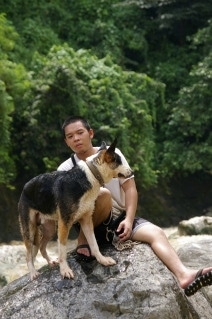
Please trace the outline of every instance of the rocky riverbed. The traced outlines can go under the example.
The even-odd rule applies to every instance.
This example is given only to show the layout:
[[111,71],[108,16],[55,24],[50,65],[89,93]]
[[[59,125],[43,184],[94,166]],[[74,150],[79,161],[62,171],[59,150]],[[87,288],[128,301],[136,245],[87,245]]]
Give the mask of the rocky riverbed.
[[[26,251],[25,247],[21,241],[13,241],[8,244],[3,244],[5,243],[0,244],[0,279],[2,283],[0,286],[5,283],[9,283],[18,278],[28,273],[28,269],[26,263]],[[56,259],[58,255],[57,241],[53,241],[48,244],[48,252],[51,258]],[[41,256],[40,251],[36,258],[35,265],[36,269],[38,269],[46,264],[46,260]],[[76,246],[76,240],[68,240],[67,250],[69,251],[73,250]]]
[[[72,254],[68,254],[68,261],[74,273],[74,280],[62,279],[58,267],[50,268],[44,267],[40,270],[41,274],[37,280],[30,281],[28,276],[23,276],[0,289],[0,319],[46,318],[57,319],[72,318],[79,319],[98,318],[105,319],[109,318],[114,319],[118,317],[125,319],[133,318],[138,319],[143,318],[150,319],[212,319],[212,286],[204,287],[193,296],[186,297],[184,290],[180,288],[174,276],[157,257],[148,244],[135,245],[132,249],[119,252],[112,248],[105,249],[103,253],[115,259],[118,263],[111,267],[104,267],[95,261],[88,263],[78,262]],[[212,240],[212,235],[200,235],[179,237],[176,231],[168,230],[167,234],[171,242],[176,248],[184,263],[192,267],[201,268],[211,264]],[[57,255],[56,242],[50,244],[49,253]]]
[[[9,283],[18,278],[28,273],[28,269],[26,263],[26,250],[24,245],[22,241],[13,241],[7,244],[3,243],[0,244],[0,277],[3,285],[5,283]],[[48,252],[51,258],[56,259],[58,255],[58,247],[56,241],[51,241],[48,245]],[[165,231],[168,237],[172,237],[171,241],[174,243],[175,242],[174,237],[178,237],[177,232],[177,228],[173,227],[165,229]],[[40,251],[36,258],[35,265],[36,269],[38,269],[46,264],[46,260],[41,256]],[[76,248],[77,241],[75,240],[69,240],[67,246],[67,251],[71,251]]]
[[[171,227],[169,228],[165,228],[164,230],[171,244],[176,250],[183,261],[187,266],[195,267],[199,268],[200,267],[208,266],[212,264],[212,235],[179,236],[178,227]],[[8,244],[0,243],[0,286],[2,286],[13,281],[18,278],[28,273],[25,257],[26,253],[25,247],[22,242],[13,241]],[[56,259],[58,255],[57,241],[53,241],[48,244],[48,251],[51,258]],[[38,269],[46,264],[46,260],[38,253],[35,263],[36,270]],[[75,240],[68,240],[67,251],[71,251],[76,248],[77,241]],[[189,249],[189,246],[192,246],[192,256],[187,252],[186,247]],[[204,242],[209,243],[204,245]],[[202,248],[205,247],[206,251]],[[193,251],[197,251],[196,253]]]

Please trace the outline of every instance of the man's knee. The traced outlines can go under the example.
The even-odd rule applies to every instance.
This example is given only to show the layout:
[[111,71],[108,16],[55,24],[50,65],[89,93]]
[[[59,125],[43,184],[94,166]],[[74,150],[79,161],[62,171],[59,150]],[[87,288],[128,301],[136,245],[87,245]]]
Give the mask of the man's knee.
[[112,208],[112,199],[111,194],[109,190],[105,188],[101,188],[100,191],[100,192],[95,204],[95,208],[93,216],[94,224],[97,225],[101,223],[107,219],[109,215]]
[[107,199],[111,200],[112,203],[112,201],[111,192],[106,188],[100,188],[100,191],[97,199],[100,198],[102,199],[100,200],[109,200]]
[[96,202],[96,208],[101,207],[106,207],[106,211],[107,210],[112,208],[112,199],[111,194],[109,190],[105,188],[101,188],[97,199]]

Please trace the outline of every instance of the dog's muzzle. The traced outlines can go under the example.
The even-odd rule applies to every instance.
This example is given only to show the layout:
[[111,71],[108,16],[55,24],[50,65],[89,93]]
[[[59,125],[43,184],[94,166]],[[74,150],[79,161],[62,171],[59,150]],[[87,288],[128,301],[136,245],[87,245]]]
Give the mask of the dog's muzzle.
[[123,178],[128,178],[132,176],[134,174],[132,170],[128,170],[130,171],[125,175],[121,173],[118,173],[118,177]]

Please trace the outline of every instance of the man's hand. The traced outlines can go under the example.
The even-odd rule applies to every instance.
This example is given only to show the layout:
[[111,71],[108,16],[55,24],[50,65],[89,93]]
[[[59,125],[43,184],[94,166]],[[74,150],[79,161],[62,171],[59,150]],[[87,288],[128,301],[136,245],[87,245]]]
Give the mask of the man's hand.
[[125,218],[119,225],[116,231],[116,233],[121,241],[125,241],[130,238],[132,231],[132,223]]

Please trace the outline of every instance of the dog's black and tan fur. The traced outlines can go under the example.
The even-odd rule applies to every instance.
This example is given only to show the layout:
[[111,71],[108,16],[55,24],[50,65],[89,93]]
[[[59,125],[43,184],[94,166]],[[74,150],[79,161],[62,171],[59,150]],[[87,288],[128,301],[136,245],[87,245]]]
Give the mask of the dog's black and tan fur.
[[[42,255],[47,261],[50,266],[56,263],[51,261],[46,251],[46,247],[48,242],[52,237],[55,231],[55,224],[58,223],[58,239],[60,274],[64,277],[73,278],[73,273],[66,260],[66,247],[69,231],[73,224],[78,221],[80,224],[91,249],[92,255],[96,257],[97,261],[103,265],[108,266],[116,263],[112,258],[103,256],[100,252],[95,237],[93,230],[92,216],[96,199],[99,193],[100,187],[100,183],[91,171],[85,161],[80,161],[77,166],[68,171],[48,173],[42,174],[32,179],[25,185],[18,204],[20,227],[23,238],[27,251],[27,263],[31,279],[35,279],[39,274],[35,269],[34,264],[34,260],[39,249]],[[116,140],[107,150],[105,143],[103,143],[98,153],[88,158],[86,161],[95,166],[105,183],[109,182],[112,178],[120,176],[126,178],[132,175],[130,167],[122,164],[121,158],[115,151]]]

